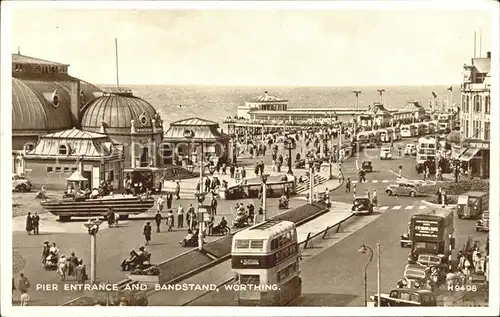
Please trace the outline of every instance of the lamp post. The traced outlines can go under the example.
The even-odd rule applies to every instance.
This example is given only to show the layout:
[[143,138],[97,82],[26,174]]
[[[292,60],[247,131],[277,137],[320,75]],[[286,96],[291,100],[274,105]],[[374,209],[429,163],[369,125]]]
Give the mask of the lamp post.
[[90,218],[87,223],[84,223],[84,225],[88,230],[91,240],[91,252],[90,275],[90,282],[91,284],[95,284],[96,280],[96,259],[97,255],[96,250],[96,236],[99,229],[99,225],[103,222],[101,220],[97,219],[90,220]]
[[269,176],[269,174],[262,174],[261,177],[263,189],[262,194],[262,202],[263,218],[263,222],[265,222],[267,217],[266,208],[267,189],[267,180]]
[[285,144],[285,148],[287,149],[289,153],[288,166],[288,172],[286,172],[290,175],[293,175],[292,166],[292,152],[291,152],[293,148],[293,143],[291,138],[288,138]]
[[313,202],[314,188],[314,163],[312,159],[310,158],[308,158],[307,163],[309,171],[309,204],[312,204]]
[[199,251],[202,251],[203,247],[204,239],[204,215],[209,211],[208,206],[203,205],[200,203],[198,207],[198,220],[199,226],[198,243],[198,247]]
[[[364,244],[363,244],[358,251],[364,254],[368,252],[369,256],[369,258],[365,267],[364,272],[364,298],[365,308],[367,305],[367,269],[369,265],[373,258],[374,253],[372,249],[368,246]],[[381,292],[380,287],[381,283],[380,268],[380,243],[377,243],[377,304],[379,308],[381,305]]]
[[[356,106],[355,113],[354,117],[356,115],[359,108],[359,94],[363,93],[359,90],[354,90],[356,91],[351,91],[355,94],[356,98]],[[357,118],[353,118],[353,135],[356,135],[357,127]]]

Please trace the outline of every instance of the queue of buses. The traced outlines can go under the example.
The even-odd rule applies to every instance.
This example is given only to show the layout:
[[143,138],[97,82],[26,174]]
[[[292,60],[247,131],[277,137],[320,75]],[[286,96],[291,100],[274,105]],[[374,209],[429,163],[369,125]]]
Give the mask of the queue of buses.
[[408,124],[405,124],[398,127],[390,127],[378,129],[379,130],[362,131],[357,134],[357,140],[360,144],[367,143],[391,142],[400,140],[403,138],[408,138],[422,136],[429,134],[444,132],[447,127],[441,126],[439,122],[435,121],[428,122],[424,122]]

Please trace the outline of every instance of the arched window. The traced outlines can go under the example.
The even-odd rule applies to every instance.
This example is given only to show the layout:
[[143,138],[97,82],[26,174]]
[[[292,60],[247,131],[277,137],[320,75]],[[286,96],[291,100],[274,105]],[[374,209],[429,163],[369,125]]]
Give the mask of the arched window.
[[67,155],[68,153],[68,147],[65,145],[60,145],[59,148],[59,152],[58,150],[59,155]]

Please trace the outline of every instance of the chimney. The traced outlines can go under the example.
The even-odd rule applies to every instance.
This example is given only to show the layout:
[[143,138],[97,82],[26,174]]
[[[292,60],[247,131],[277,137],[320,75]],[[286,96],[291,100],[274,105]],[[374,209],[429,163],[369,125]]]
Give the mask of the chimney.
[[491,52],[487,52],[486,57],[489,59],[491,59]]
[[77,127],[79,127],[80,119],[80,113],[81,109],[80,100],[80,84],[79,80],[73,80],[75,81],[71,81],[71,93],[70,91],[71,96],[70,100],[71,112],[74,119],[76,123]]

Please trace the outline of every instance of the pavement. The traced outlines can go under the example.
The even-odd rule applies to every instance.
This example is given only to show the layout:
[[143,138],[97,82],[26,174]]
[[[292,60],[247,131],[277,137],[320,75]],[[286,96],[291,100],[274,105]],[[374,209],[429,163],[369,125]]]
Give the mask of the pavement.
[[[333,203],[330,211],[298,227],[297,230],[298,239],[301,244],[306,240],[308,235],[313,235],[321,231],[325,230],[327,226],[333,225],[351,216],[351,205],[343,203]],[[223,284],[234,277],[231,268],[231,260],[227,260],[205,271],[179,282],[180,285],[192,284],[203,285],[213,285],[215,286]],[[148,298],[149,306],[182,306],[204,295],[206,291],[200,290],[184,291],[168,290],[164,289],[153,293]]]

